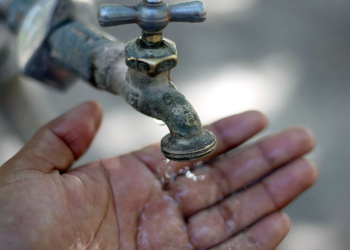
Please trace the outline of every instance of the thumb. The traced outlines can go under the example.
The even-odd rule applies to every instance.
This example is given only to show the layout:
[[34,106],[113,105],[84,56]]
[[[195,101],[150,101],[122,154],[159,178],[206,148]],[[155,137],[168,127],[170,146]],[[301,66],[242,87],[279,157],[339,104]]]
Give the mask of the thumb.
[[4,165],[2,168],[10,168],[13,170],[37,170],[45,172],[49,172],[53,170],[65,171],[79,158],[83,155],[90,145],[100,125],[102,118],[102,108],[98,103],[90,101],[75,108],[53,121],[39,130],[35,136],[22,148],[20,152]]

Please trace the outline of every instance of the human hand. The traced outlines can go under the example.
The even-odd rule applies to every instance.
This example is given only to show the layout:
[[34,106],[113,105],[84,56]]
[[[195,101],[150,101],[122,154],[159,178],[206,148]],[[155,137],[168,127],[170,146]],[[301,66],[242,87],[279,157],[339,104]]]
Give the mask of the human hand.
[[[218,156],[216,160],[193,170],[194,174],[204,177],[197,181],[181,176],[177,177],[165,192],[156,177],[157,167],[163,158],[160,149],[160,144],[156,144],[135,152],[115,158],[97,161],[73,170],[69,170],[73,163],[87,150],[101,122],[102,112],[100,106],[93,102],[89,102],[74,109],[41,129],[27,145],[14,157],[0,168],[0,249],[59,249],[80,250],[85,249],[158,250],[213,249],[250,250],[255,249],[270,250],[275,249],[288,232],[290,225],[288,217],[279,211],[297,197],[315,182],[317,174],[315,166],[301,157],[314,147],[313,137],[308,131],[301,128],[294,128],[272,136],[236,152],[224,154],[229,150],[238,146],[262,130],[266,125],[266,118],[258,112],[249,112],[224,119],[208,127],[218,137],[218,148],[211,158]],[[184,165],[180,163],[174,165],[174,171],[181,169]]]

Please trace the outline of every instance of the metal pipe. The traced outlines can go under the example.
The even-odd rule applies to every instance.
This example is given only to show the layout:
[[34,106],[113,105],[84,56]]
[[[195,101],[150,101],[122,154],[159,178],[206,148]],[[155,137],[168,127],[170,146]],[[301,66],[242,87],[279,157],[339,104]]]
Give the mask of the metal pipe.
[[[68,69],[76,75],[82,78],[95,87],[112,93],[117,94],[115,85],[119,85],[120,81],[124,81],[127,69],[125,65],[125,55],[124,57],[125,44],[115,40],[113,41],[77,22],[70,22],[56,29],[48,39],[47,45],[50,52],[50,58],[58,61],[64,68]],[[112,83],[107,80],[110,74],[115,74],[115,72],[119,75],[119,80]],[[113,64],[117,64],[120,69],[114,69],[112,73],[110,70]]]
[[[92,8],[89,1],[80,2],[72,0],[0,0],[0,16],[5,22],[11,31],[17,35],[18,67],[22,73],[48,85],[61,89],[66,89],[80,77],[85,80],[95,87],[109,91],[110,88],[113,94],[115,94],[113,86],[106,86],[105,75],[112,63],[119,60],[124,61],[123,54],[125,44],[117,40],[113,37],[95,28],[84,20],[89,19],[84,15],[80,15],[77,10]],[[121,63],[117,63],[121,68],[118,72],[125,77],[126,71],[126,67],[121,66]],[[100,60],[101,57],[109,60]],[[80,22],[76,20],[82,20],[85,22]],[[89,17],[94,16],[92,13]],[[114,56],[113,60],[110,56]]]
[[74,0],[5,0],[0,0],[1,15],[6,21],[10,29],[18,36],[19,66],[23,73],[37,80],[60,88],[64,88],[78,77],[83,79],[95,87],[124,97],[126,101],[141,113],[164,121],[171,132],[162,139],[162,152],[169,159],[180,161],[193,161],[204,157],[212,153],[216,147],[216,138],[212,133],[204,129],[195,110],[182,94],[178,92],[170,77],[170,70],[176,66],[178,61],[175,43],[163,37],[161,33],[171,20],[190,22],[200,22],[205,20],[206,12],[204,3],[198,1],[171,6],[161,0],[145,0],[134,7],[114,5],[105,5],[101,7],[98,17],[102,26],[117,25],[135,22],[143,29],[143,38],[133,40],[126,45],[107,35],[78,21],[74,12]]

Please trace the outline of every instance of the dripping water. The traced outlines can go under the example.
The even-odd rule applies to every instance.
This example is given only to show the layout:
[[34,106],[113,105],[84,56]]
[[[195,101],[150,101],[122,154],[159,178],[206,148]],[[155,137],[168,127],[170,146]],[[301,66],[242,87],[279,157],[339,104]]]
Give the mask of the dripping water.
[[[168,159],[164,159],[166,160],[161,161],[158,166],[157,169],[157,174],[163,188],[163,190],[167,190],[171,187],[170,186],[175,180],[177,176],[183,176],[196,182],[205,180],[206,176],[204,175],[197,175],[193,172],[189,166],[182,167],[181,169],[177,170],[176,167],[176,162]],[[204,163],[203,162],[199,162],[192,167],[196,168],[203,167]]]
[[161,120],[156,119],[154,118],[155,123],[160,126],[165,126],[166,124]]
[[157,168],[157,174],[162,186],[164,190],[168,190],[171,184],[172,183],[173,183],[176,177],[176,174],[172,165],[173,163],[174,162],[168,159],[167,159],[162,161],[161,161]]

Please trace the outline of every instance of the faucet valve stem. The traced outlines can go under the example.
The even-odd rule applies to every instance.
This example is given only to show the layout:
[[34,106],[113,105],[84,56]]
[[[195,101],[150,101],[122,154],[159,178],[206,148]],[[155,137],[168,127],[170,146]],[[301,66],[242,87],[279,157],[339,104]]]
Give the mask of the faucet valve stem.
[[163,0],[143,0],[144,4],[148,6],[158,6],[163,4]]

